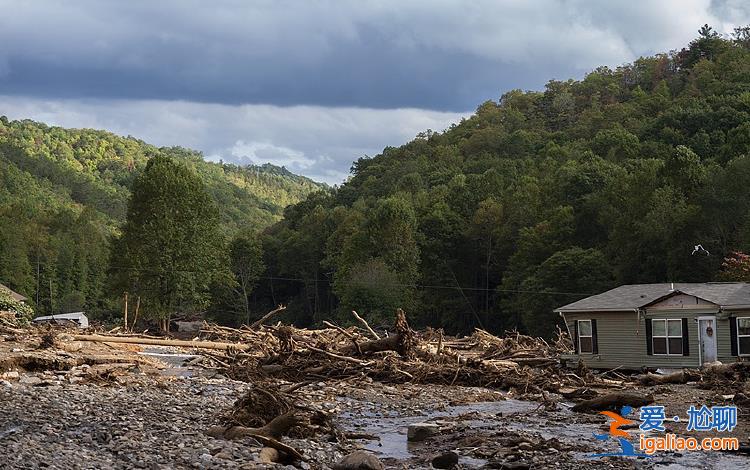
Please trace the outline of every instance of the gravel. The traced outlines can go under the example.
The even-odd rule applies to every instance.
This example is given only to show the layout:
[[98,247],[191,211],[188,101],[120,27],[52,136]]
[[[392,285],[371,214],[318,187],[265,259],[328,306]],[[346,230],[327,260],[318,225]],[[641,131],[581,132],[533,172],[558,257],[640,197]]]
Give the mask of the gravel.
[[[239,441],[218,440],[205,435],[202,431],[217,423],[218,417],[229,408],[240,394],[247,390],[247,384],[223,379],[209,379],[201,378],[161,380],[146,377],[128,376],[124,384],[68,383],[51,374],[23,374],[19,380],[0,385],[0,401],[3,411],[0,421],[0,468],[91,468],[150,468],[264,468],[254,461],[262,446],[250,438]],[[301,440],[288,440],[288,444],[300,446],[306,454],[320,461],[316,468],[325,468],[326,457],[333,459],[341,456],[325,446]],[[301,464],[302,468],[310,468],[310,464]]]

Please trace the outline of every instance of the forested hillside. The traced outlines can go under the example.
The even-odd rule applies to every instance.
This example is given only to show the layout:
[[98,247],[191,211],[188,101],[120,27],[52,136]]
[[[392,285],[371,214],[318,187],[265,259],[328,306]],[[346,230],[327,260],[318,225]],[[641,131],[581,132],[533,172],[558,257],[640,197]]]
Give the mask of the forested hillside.
[[170,156],[184,163],[200,176],[219,208],[222,231],[228,238],[240,229],[259,230],[280,219],[284,207],[299,201],[321,186],[306,178],[294,175],[282,168],[271,166],[241,166],[205,162],[200,153],[182,148],[158,148],[131,137],[124,138],[104,131],[55,128],[31,121],[12,121],[0,116],[0,281],[28,296],[40,312],[85,309],[93,313],[113,310],[113,295],[106,290],[110,243],[124,221],[132,183],[142,171],[149,159],[159,155]]
[[[512,91],[479,106],[475,114],[441,133],[427,132],[401,147],[387,148],[375,158],[358,160],[353,167],[353,177],[335,193],[319,193],[285,211],[285,219],[266,231],[264,246],[268,277],[255,295],[268,302],[292,298],[290,310],[298,323],[313,323],[331,315],[347,319],[352,308],[376,321],[386,321],[395,307],[402,306],[420,323],[462,332],[479,325],[496,331],[516,327],[534,334],[551,334],[556,323],[553,308],[622,283],[715,280],[726,253],[750,248],[750,30],[738,29],[733,38],[723,38],[705,26],[698,37],[682,50],[643,58],[615,69],[600,67],[579,81],[550,81],[543,92]],[[698,243],[710,251],[691,254]]]

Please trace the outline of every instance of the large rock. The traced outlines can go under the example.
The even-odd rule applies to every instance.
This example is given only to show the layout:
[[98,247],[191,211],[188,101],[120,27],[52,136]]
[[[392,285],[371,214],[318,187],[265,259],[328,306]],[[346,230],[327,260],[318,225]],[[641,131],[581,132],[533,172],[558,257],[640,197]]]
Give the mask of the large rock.
[[440,430],[439,425],[432,423],[415,423],[408,426],[407,433],[407,440],[411,442],[415,442],[422,441],[430,437],[438,434]]
[[333,466],[333,470],[384,470],[384,466],[377,457],[365,451],[360,450],[351,453],[344,457],[343,459]]
[[458,464],[459,460],[459,455],[453,451],[444,453],[433,458],[431,462],[432,466],[437,469],[452,469]]

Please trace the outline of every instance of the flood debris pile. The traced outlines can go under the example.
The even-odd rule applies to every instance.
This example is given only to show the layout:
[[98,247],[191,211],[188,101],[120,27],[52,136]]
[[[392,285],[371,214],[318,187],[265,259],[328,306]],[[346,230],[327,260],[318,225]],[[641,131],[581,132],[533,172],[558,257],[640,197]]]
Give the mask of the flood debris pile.
[[554,344],[514,332],[498,337],[478,328],[471,336],[460,338],[447,337],[439,330],[414,331],[409,325],[405,312],[398,309],[392,330],[387,336],[380,337],[359,315],[362,326],[343,327],[327,322],[327,328],[310,330],[282,324],[234,329],[207,324],[200,332],[200,338],[213,341],[235,341],[238,346],[210,355],[215,360],[212,364],[233,379],[254,382],[275,378],[297,383],[306,381],[339,380],[360,376],[386,383],[404,383],[477,386],[511,390],[524,397],[543,400],[545,392],[559,392],[561,388],[580,387],[607,380],[593,375],[582,376],[561,367],[558,357],[561,352],[570,351],[570,342],[562,331]]
[[[698,395],[720,403],[747,403],[748,363],[726,364],[668,374],[626,375],[623,370],[593,371],[580,364],[576,369],[563,368],[557,357],[571,349],[570,340],[561,332],[554,343],[512,332],[499,337],[480,329],[465,337],[451,337],[436,329],[412,330],[405,312],[399,309],[388,333],[376,332],[357,314],[355,326],[340,326],[326,321],[321,329],[303,329],[280,323],[265,326],[262,322],[236,329],[206,323],[194,338],[180,340],[112,330],[106,332],[51,326],[6,326],[0,334],[0,390],[16,404],[12,426],[21,421],[38,396],[47,397],[64,411],[56,421],[60,429],[68,429],[67,417],[75,405],[64,401],[70,395],[97,403],[78,410],[85,420],[99,423],[96,429],[110,429],[122,412],[129,417],[128,427],[111,439],[113,451],[100,458],[141,462],[197,462],[208,468],[229,468],[241,461],[250,469],[292,464],[301,469],[354,468],[366,461],[370,468],[382,468],[377,456],[390,468],[403,461],[437,467],[455,465],[456,452],[464,465],[506,469],[511,464],[576,468],[576,453],[591,451],[591,442],[577,442],[605,424],[598,412],[665,402],[680,394],[684,403]],[[178,440],[173,454],[145,455],[130,433],[154,428],[154,440],[167,431]],[[574,437],[548,434],[570,422],[583,426]],[[76,440],[80,429],[73,428],[54,445],[65,446],[72,438],[78,449],[87,447]],[[409,446],[411,455],[394,455],[377,449],[394,449],[392,439]],[[44,427],[28,439],[42,442],[48,434]],[[174,394],[175,399],[161,404],[162,397]],[[26,445],[18,432],[17,449]],[[41,406],[36,412],[41,418],[48,412]],[[133,450],[126,454],[118,453],[123,446]]]
[[219,417],[220,424],[211,427],[205,432],[210,436],[220,439],[234,440],[248,438],[253,438],[264,446],[259,453],[259,462],[264,463],[288,463],[305,459],[303,452],[288,444],[282,442],[286,436],[298,439],[305,439],[325,437],[328,442],[344,443],[347,439],[345,433],[334,424],[333,415],[316,408],[304,395],[296,392],[310,383],[303,383],[282,388],[275,385],[255,385],[234,403],[233,407]]

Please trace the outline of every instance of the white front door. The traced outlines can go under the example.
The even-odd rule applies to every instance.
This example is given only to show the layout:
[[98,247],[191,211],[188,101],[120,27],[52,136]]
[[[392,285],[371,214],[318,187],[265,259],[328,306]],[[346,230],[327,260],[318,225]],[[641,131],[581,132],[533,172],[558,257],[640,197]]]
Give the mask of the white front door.
[[716,317],[698,317],[699,329],[699,337],[701,357],[701,364],[717,361],[716,324]]

